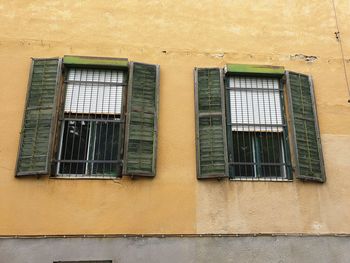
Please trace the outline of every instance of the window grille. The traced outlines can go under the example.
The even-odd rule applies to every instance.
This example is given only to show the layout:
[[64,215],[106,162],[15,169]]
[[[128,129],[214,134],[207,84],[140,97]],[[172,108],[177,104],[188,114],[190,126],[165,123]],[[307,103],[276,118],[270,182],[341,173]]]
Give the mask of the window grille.
[[230,164],[230,176],[236,179],[269,180],[284,180],[289,178],[289,159],[287,155],[288,150],[286,141],[287,135],[287,128],[284,117],[283,94],[283,89],[279,79],[275,78],[254,77],[240,76],[233,76],[228,79],[228,131],[228,143]]
[[63,111],[61,115],[61,133],[57,164],[57,176],[92,177],[108,177],[120,175],[121,163],[120,155],[121,133],[121,118],[123,111],[123,97],[125,84],[124,83],[125,76],[123,71],[103,69],[69,68],[65,78],[65,94]]

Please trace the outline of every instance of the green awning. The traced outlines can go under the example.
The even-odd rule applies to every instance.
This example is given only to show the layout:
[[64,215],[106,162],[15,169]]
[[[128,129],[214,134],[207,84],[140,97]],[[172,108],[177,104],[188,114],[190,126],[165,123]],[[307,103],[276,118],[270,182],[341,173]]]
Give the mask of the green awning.
[[254,74],[273,75],[282,75],[286,72],[285,71],[284,67],[280,66],[260,65],[237,64],[236,64],[227,64],[225,68],[225,72],[227,73],[248,74]]
[[122,67],[127,68],[128,66],[128,59],[124,58],[115,58],[97,57],[77,56],[67,56],[69,55],[65,56],[64,55],[63,62],[65,65],[80,66],[89,66],[110,67]]

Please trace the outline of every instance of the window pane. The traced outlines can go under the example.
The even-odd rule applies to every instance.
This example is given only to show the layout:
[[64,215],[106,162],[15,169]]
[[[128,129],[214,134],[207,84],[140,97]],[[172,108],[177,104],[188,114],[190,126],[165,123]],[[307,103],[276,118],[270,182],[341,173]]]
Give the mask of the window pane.
[[90,123],[85,121],[65,121],[64,124],[63,136],[60,160],[69,160],[72,162],[64,162],[60,164],[59,172],[62,174],[84,174],[85,170],[86,162],[75,162],[80,160],[82,161],[86,159],[88,147],[89,133]]
[[283,169],[282,162],[283,164],[282,141],[282,133],[259,133],[258,135],[261,147],[259,153],[260,153],[261,167],[261,177],[282,177],[283,173]]
[[233,145],[233,152],[234,172],[236,177],[254,177],[254,156],[253,139],[254,133],[248,132],[242,132],[232,131]]
[[[97,122],[96,125],[95,141],[95,145],[93,157],[94,160],[101,160],[116,161],[117,159],[118,150],[119,130],[119,123],[115,123]],[[93,174],[108,174],[115,173],[119,169],[120,165],[119,163],[99,163],[93,163]]]

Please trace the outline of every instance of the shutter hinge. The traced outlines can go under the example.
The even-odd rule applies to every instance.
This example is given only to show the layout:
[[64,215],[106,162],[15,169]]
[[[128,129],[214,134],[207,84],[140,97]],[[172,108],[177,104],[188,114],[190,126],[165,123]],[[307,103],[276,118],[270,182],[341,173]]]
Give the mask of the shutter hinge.
[[286,75],[283,75],[282,80],[283,84],[286,84],[286,79],[287,81]]

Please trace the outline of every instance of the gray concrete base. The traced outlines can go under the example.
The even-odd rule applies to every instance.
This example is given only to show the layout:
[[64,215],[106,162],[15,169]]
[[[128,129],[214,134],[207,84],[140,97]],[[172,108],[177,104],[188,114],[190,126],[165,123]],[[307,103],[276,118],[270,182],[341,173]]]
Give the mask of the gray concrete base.
[[311,236],[302,237],[290,236],[265,236],[249,237],[242,236],[238,237],[167,237],[163,238],[151,237],[142,238],[138,237],[78,238],[0,238],[0,263],[51,263],[55,261],[102,260],[110,260],[114,263],[147,263],[164,262],[168,263],[207,262],[237,262],[241,263],[248,262],[268,262],[287,263],[291,262],[310,263],[326,263],[350,262],[350,237],[324,236],[317,237]]

